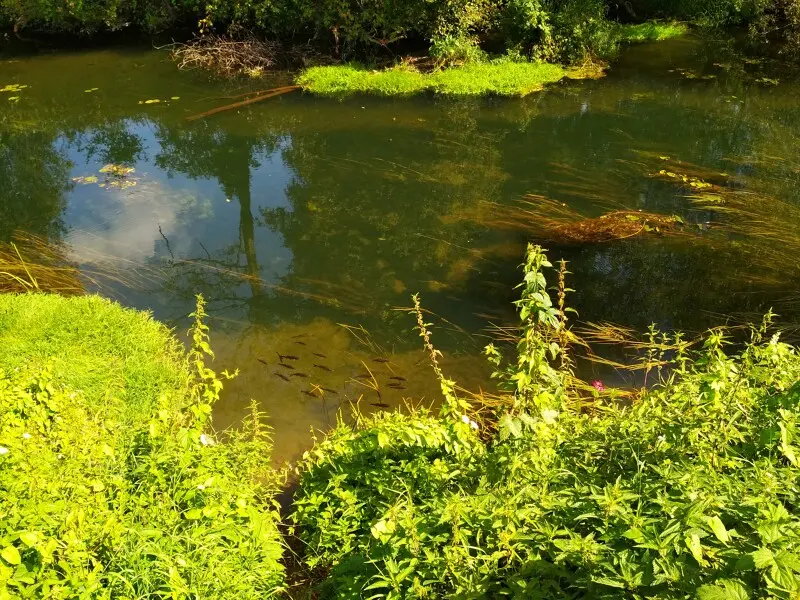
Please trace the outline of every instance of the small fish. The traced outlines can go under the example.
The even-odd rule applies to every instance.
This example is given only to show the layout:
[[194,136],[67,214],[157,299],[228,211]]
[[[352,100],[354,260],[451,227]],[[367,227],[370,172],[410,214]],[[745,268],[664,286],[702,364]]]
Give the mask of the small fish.
[[279,357],[279,361],[282,362],[285,360],[299,360],[299,357],[292,355],[283,355],[279,353],[276,352],[277,356]]
[[389,408],[389,405],[385,403],[379,402],[377,403],[371,403],[371,406],[375,406],[376,407],[386,409],[384,408]]
[[329,388],[323,387],[320,388],[320,389],[326,392],[334,395],[338,395],[338,392],[335,390]]
[[324,365],[317,364],[313,364],[313,367],[320,369],[325,371],[332,372],[332,369]]
[[321,353],[314,352],[313,355],[322,358],[327,358],[327,356]]
[[302,390],[301,393],[310,397],[317,398],[318,396],[311,392],[304,390]]
[[404,377],[400,376],[391,376],[387,379],[398,381],[406,381],[406,379]]
[[353,378],[358,379],[372,379],[372,376],[368,374],[356,374],[358,375],[354,375]]
[[292,337],[296,339],[299,338],[306,337],[309,335],[306,333],[300,333],[302,334],[297,334],[293,336]]
[[377,358],[373,358],[372,360],[373,362],[382,363],[386,363],[390,362],[388,359],[379,357]]
[[288,382],[290,381],[289,377],[279,372],[274,372],[274,376],[275,375]]
[[295,369],[295,367],[289,364],[283,363],[279,363],[278,366],[279,366],[286,369],[293,370]]
[[407,387],[397,384],[398,385],[392,384],[388,384],[387,387],[398,390],[405,390],[406,388]]
[[308,345],[304,342],[298,340],[294,342],[295,344],[303,346],[304,346]]
[[265,365],[268,365],[267,361],[261,358],[257,358],[258,361]]
[[310,377],[306,374],[301,372],[298,372],[291,374],[290,377],[295,377],[306,378]]

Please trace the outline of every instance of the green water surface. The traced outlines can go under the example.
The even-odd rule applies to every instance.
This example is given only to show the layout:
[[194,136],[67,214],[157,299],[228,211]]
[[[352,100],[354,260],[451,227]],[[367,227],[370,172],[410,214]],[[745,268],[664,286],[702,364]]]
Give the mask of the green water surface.
[[[406,399],[434,402],[438,388],[424,360],[407,306],[416,291],[435,321],[434,342],[446,353],[448,373],[466,387],[492,389],[480,350],[492,335],[491,327],[513,324],[518,267],[528,240],[546,243],[553,259],[567,258],[579,321],[699,331],[710,326],[756,318],[772,305],[790,336],[800,323],[799,270],[794,249],[800,246],[800,162],[800,81],[777,61],[752,59],[728,44],[690,37],[626,50],[603,80],[564,82],[525,99],[354,98],[338,101],[294,93],[190,123],[185,117],[240,99],[239,95],[289,82],[289,75],[255,81],[217,82],[198,72],[178,72],[164,50],[126,49],[8,54],[0,59],[0,88],[12,83],[29,87],[0,94],[0,239],[22,231],[46,237],[86,274],[85,287],[154,314],[183,332],[197,292],[208,299],[217,368],[239,368],[242,375],[228,386],[215,418],[219,428],[236,425],[251,397],[259,402],[275,428],[276,460],[290,459],[309,446],[309,428],[326,428],[349,402],[360,399],[364,410],[398,406]],[[516,218],[529,194],[547,198],[581,219],[623,209],[680,216],[687,223],[678,236],[649,233],[617,241],[564,239],[542,230],[549,216]],[[780,216],[768,235],[717,227],[739,217],[693,206],[690,188],[652,175],[666,159],[717,175],[725,188],[752,195],[757,215]],[[136,169],[121,179],[99,171],[108,163]],[[628,375],[587,366],[587,375],[629,381]],[[357,377],[370,371],[380,386],[377,393]],[[324,398],[314,397],[315,386],[326,389]]]

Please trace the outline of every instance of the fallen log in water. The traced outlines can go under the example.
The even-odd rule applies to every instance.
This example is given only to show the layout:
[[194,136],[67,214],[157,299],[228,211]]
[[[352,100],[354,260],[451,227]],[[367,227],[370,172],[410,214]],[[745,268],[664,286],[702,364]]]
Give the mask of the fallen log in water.
[[262,94],[252,98],[212,109],[208,111],[190,116],[185,119],[188,121],[192,121],[208,117],[223,112],[243,107],[280,95],[300,89],[300,86],[294,85],[270,89]]

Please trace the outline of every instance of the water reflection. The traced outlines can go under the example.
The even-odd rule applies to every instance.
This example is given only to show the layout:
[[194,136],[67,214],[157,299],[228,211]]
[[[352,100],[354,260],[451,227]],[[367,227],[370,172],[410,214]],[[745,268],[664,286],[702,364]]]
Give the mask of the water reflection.
[[[292,457],[308,444],[308,427],[325,427],[349,402],[396,406],[406,398],[433,400],[438,387],[425,367],[409,317],[400,310],[412,292],[422,292],[424,305],[437,315],[436,343],[450,355],[450,374],[470,386],[486,385],[486,371],[479,354],[489,324],[513,323],[512,301],[524,244],[540,235],[512,212],[525,194],[539,194],[590,218],[619,208],[680,216],[694,232],[683,236],[652,234],[611,242],[548,239],[553,256],[570,260],[574,303],[584,321],[606,320],[642,328],[650,324],[695,330],[779,305],[784,323],[799,323],[800,307],[793,298],[800,274],[777,239],[748,239],[747,232],[719,233],[707,223],[720,219],[717,207],[697,208],[681,187],[650,176],[660,155],[725,175],[725,186],[795,205],[798,201],[800,111],[795,108],[798,81],[783,73],[777,88],[756,83],[772,66],[748,63],[733,49],[690,39],[629,51],[603,81],[569,83],[520,101],[418,99],[395,101],[366,98],[336,102],[286,95],[244,111],[187,124],[184,119],[256,84],[208,82],[197,74],[180,74],[156,52],[113,51],[32,58],[0,65],[0,82],[29,84],[21,101],[0,113],[0,238],[20,229],[64,241],[69,257],[86,271],[114,273],[100,282],[103,291],[183,329],[196,292],[208,298],[219,368],[240,368],[242,375],[229,386],[217,417],[220,426],[234,425],[251,397],[259,400],[275,425],[279,458]],[[131,187],[113,189],[86,182],[108,164],[132,166]],[[382,394],[358,381],[366,365],[374,368]],[[364,326],[373,345],[365,345],[340,324]],[[298,355],[295,378],[276,355]],[[786,222],[784,238],[800,239],[799,223]],[[506,226],[497,227],[498,206],[509,209]],[[181,98],[153,105],[139,104],[145,98]]]

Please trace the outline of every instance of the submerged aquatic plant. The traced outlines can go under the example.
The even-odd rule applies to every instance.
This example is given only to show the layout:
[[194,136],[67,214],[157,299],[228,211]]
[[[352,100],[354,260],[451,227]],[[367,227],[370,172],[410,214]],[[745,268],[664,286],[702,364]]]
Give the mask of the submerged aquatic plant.
[[541,196],[529,194],[512,206],[487,202],[469,209],[468,213],[444,218],[445,223],[460,220],[478,220],[483,224],[494,229],[521,230],[543,243],[562,245],[609,242],[634,237],[648,233],[673,235],[686,233],[683,219],[676,215],[666,215],[638,210],[611,210],[598,217],[588,217],[564,203]]
[[47,291],[70,295],[83,293],[84,287],[77,269],[66,261],[59,248],[36,236],[19,234],[12,241],[0,244],[0,292]]

